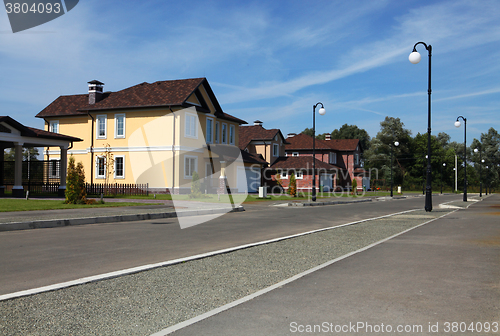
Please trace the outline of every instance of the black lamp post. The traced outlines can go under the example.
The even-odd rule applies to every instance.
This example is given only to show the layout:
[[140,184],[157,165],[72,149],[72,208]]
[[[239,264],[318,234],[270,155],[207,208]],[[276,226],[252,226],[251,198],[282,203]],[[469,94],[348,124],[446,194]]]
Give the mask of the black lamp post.
[[313,170],[312,191],[312,201],[315,202],[316,200],[316,167],[315,160],[316,162],[315,155],[315,110],[318,105],[321,105],[321,109],[320,107],[319,112],[320,115],[324,115],[326,111],[325,110],[323,104],[320,102],[316,103],[318,104],[313,105]]
[[392,142],[391,140],[391,183],[390,196],[393,197],[393,147],[396,146],[396,147],[399,146],[399,142],[398,141]]
[[425,45],[424,46],[428,52],[429,61],[428,62],[428,136],[427,163],[426,182],[425,205],[425,210],[428,212],[432,211],[432,189],[431,184],[432,180],[431,171],[431,91],[431,66],[432,46],[427,44],[423,42],[417,42],[414,46],[413,51],[409,57],[409,61],[414,64],[418,64],[421,59],[421,55],[416,51],[416,46],[419,44]]
[[464,175],[464,188],[463,201],[467,203],[467,175],[466,168],[467,164],[466,160],[466,149],[467,151],[466,142],[466,125],[467,119],[462,116],[459,116],[455,123],[455,125],[458,129],[461,125],[461,124],[459,120],[461,118],[464,122]]
[[446,165],[446,163],[443,163],[441,167],[441,195],[443,192],[443,167],[447,166]]
[[479,149],[477,148],[474,149],[474,152],[477,153],[479,152],[480,158],[479,162],[480,170],[480,175],[479,179],[480,183],[480,197],[482,197],[482,164],[484,160],[482,160],[482,152],[481,143]]

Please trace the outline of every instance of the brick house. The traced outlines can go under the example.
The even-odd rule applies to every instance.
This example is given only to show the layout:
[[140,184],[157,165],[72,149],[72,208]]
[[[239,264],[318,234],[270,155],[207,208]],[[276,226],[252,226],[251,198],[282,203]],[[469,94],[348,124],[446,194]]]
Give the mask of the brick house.
[[[302,134],[296,135],[291,132],[286,139],[279,129],[266,129],[262,126],[262,122],[257,120],[253,126],[239,126],[240,141],[239,145],[240,149],[254,155],[258,155],[268,163],[267,167],[263,168],[262,177],[262,185],[267,185],[271,192],[277,188],[288,189],[289,181],[291,174],[295,174],[297,185],[297,190],[310,190],[312,186],[313,175],[312,148],[312,137]],[[366,173],[362,167],[361,157],[362,149],[358,140],[345,139],[341,140],[331,140],[328,136],[327,140],[316,140],[315,147],[316,173],[316,186],[328,191],[349,188],[352,183],[352,179],[356,178],[360,191],[365,184],[369,189],[369,179],[364,179]]]
[[[362,190],[364,185],[368,189],[370,188],[368,174],[363,168],[361,159],[363,150],[358,139],[331,139],[330,134],[326,134],[326,140],[315,140],[315,157],[317,161],[320,161],[331,166],[329,171],[325,166],[323,171],[319,168],[317,163],[319,185],[327,187],[328,189],[349,188],[352,184],[354,178],[357,182],[358,190]],[[305,134],[297,134],[290,133],[286,139],[288,143],[285,147],[285,152],[288,157],[312,157],[313,138]],[[312,160],[309,159],[309,165],[312,166]]]

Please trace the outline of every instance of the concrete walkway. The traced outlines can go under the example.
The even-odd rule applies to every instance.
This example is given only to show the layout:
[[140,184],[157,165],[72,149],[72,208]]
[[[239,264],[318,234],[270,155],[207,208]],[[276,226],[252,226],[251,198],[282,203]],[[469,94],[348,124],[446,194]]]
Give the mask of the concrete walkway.
[[[359,253],[334,263],[260,296],[214,315],[176,331],[174,335],[246,335],[344,334],[439,335],[457,334],[464,335],[498,334],[500,330],[500,196],[494,195],[474,204],[467,209],[461,209]],[[165,335],[161,332],[154,335]]]

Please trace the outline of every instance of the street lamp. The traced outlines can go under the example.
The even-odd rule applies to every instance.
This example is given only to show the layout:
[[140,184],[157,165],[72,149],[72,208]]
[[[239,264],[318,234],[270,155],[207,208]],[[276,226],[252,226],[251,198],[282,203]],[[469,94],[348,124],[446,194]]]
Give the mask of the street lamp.
[[391,185],[390,196],[393,197],[393,147],[396,146],[396,147],[399,146],[399,142],[398,141],[392,142],[391,140]]
[[464,175],[464,188],[463,201],[467,203],[467,178],[466,165],[467,167],[466,158],[466,149],[467,151],[466,142],[466,127],[467,119],[462,116],[459,116],[456,121],[454,126],[458,128],[462,125],[461,124],[459,120],[461,118],[464,122]]
[[315,202],[316,200],[316,167],[315,160],[316,162],[315,155],[315,110],[318,105],[321,105],[321,107],[318,111],[320,115],[324,115],[326,112],[324,107],[322,103],[318,102],[317,104],[313,105],[313,170],[312,191],[312,201]]
[[447,166],[446,165],[446,163],[443,163],[441,167],[441,195],[443,192],[443,167]]
[[421,59],[421,55],[417,52],[416,47],[418,44],[422,44],[428,52],[428,113],[428,128],[427,169],[426,183],[425,210],[428,212],[432,211],[432,189],[431,184],[432,180],[431,171],[431,91],[431,66],[432,46],[427,44],[423,42],[418,42],[414,45],[413,52],[409,56],[409,61],[413,64],[419,63]]
[[[479,152],[480,158],[479,162],[480,168],[480,175],[479,179],[480,183],[480,197],[482,197],[482,163],[485,161],[480,157],[482,157],[482,153],[481,149],[476,148],[475,147],[474,152],[477,153]],[[481,148],[481,143],[480,146]]]

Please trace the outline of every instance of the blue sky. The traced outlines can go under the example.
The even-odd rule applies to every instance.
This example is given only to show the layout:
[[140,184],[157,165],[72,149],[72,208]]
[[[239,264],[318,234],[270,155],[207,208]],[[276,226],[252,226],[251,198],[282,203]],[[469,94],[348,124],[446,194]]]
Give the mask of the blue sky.
[[252,123],[259,118],[266,128],[280,128],[284,134],[301,131],[312,126],[312,105],[321,100],[328,114],[317,117],[317,133],[329,132],[347,123],[366,129],[372,138],[380,129],[380,123],[386,116],[399,117],[413,135],[427,132],[427,52],[423,46],[418,47],[423,60],[415,66],[407,59],[415,43],[421,41],[432,45],[432,133],[447,132],[454,141],[463,142],[463,128],[456,129],[453,124],[459,114],[467,117],[467,143],[492,127],[500,129],[500,0],[430,1],[397,0],[303,1],[115,1],[82,0],[72,11],[48,23],[16,34],[12,33],[5,10],[0,13],[0,115],[9,115],[27,126],[43,128],[43,121],[33,117],[60,95],[87,93],[87,81],[95,79],[105,82],[105,91],[117,91],[143,82],[198,77],[207,78],[224,111]]

